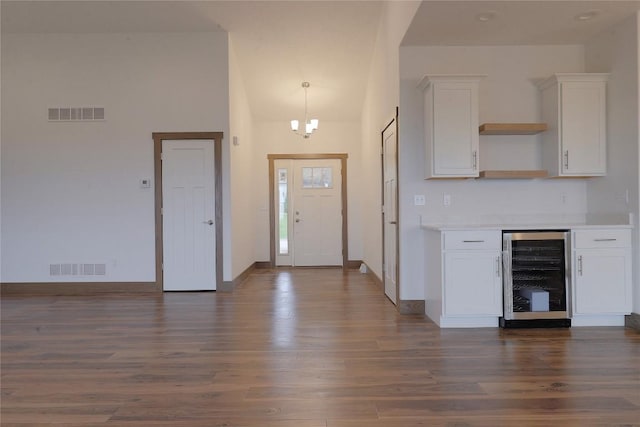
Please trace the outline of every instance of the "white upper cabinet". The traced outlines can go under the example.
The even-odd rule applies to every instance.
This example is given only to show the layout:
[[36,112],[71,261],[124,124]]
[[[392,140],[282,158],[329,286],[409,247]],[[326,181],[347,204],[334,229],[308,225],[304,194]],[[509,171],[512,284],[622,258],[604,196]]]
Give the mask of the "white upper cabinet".
[[428,75],[423,78],[419,86],[424,92],[424,126],[426,150],[426,178],[444,178],[479,177],[478,169],[479,161],[478,154],[479,132],[478,102],[479,82],[482,76],[460,75]]
[[543,165],[551,176],[571,177],[602,176],[606,174],[606,84],[609,74],[556,74],[539,84],[542,94],[542,120],[548,124],[548,130],[543,133]]

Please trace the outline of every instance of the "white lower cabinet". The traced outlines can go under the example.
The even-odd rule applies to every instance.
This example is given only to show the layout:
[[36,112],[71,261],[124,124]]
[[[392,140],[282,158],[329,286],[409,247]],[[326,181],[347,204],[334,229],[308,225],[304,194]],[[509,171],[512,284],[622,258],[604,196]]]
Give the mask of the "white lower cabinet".
[[631,232],[627,229],[592,229],[573,231],[572,279],[572,325],[577,326],[591,326],[624,325],[624,315],[631,313]]
[[426,234],[427,261],[425,265],[426,285],[426,300],[425,307],[426,315],[442,327],[471,327],[498,326],[498,319],[502,314],[501,230],[437,231],[429,230]]
[[445,253],[444,262],[444,313],[448,316],[483,315],[493,315],[498,316],[502,315],[501,297],[502,291],[500,251],[483,250],[474,252],[450,251]]

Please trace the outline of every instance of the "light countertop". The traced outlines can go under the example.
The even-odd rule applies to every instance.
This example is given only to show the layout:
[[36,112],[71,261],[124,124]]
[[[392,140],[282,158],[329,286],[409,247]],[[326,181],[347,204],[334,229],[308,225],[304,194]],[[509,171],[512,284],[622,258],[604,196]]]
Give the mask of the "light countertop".
[[564,216],[542,215],[496,216],[486,216],[469,218],[465,219],[460,217],[444,218],[429,218],[425,216],[420,216],[420,226],[424,229],[438,231],[471,230],[564,230],[587,229],[626,229],[633,228],[633,219],[631,215],[619,214],[621,215],[578,215]]
[[585,229],[598,229],[607,228],[626,229],[633,228],[633,226],[628,224],[587,224],[567,223],[557,224],[543,223],[539,224],[529,223],[527,224],[421,224],[421,227],[428,230],[441,231],[468,230],[562,230]]

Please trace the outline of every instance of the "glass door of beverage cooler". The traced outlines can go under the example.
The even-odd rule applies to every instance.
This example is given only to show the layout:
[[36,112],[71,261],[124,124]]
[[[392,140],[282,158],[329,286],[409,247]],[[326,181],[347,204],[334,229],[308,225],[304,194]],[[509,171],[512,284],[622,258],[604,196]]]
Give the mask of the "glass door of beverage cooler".
[[565,231],[528,231],[524,232],[503,232],[504,292],[504,320],[567,319],[569,315],[567,307],[568,301],[568,254],[568,239],[569,233]]

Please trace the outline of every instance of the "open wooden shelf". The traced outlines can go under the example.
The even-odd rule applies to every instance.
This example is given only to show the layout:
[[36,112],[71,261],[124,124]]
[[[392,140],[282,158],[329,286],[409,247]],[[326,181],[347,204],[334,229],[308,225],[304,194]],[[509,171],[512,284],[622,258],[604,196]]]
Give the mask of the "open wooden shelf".
[[479,131],[480,135],[533,135],[547,130],[547,123],[486,123],[479,126]]
[[523,179],[544,178],[548,177],[548,170],[485,170],[479,172],[479,178],[490,179]]

